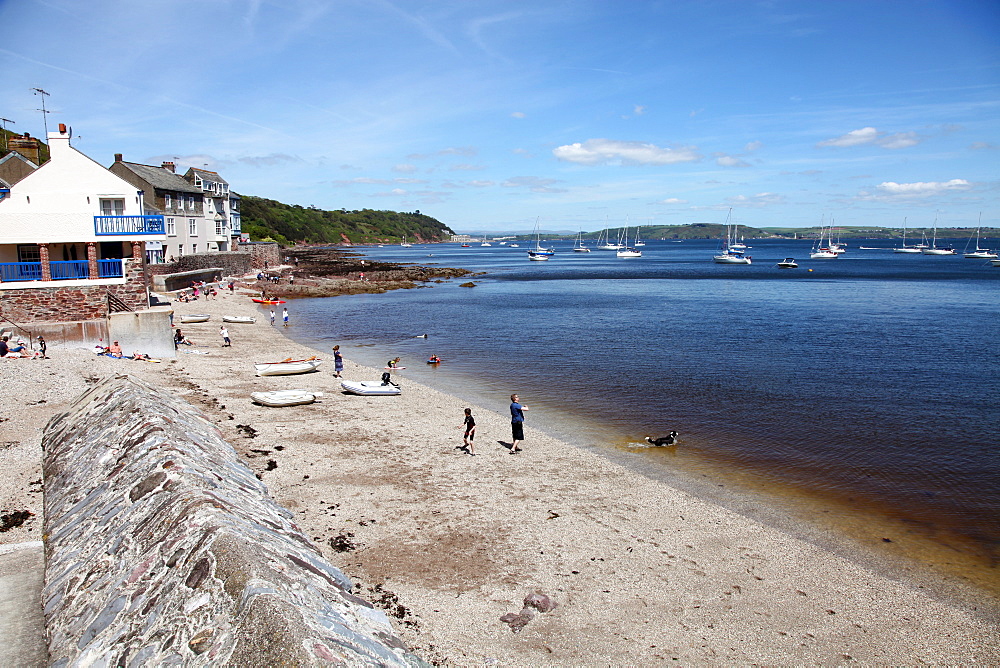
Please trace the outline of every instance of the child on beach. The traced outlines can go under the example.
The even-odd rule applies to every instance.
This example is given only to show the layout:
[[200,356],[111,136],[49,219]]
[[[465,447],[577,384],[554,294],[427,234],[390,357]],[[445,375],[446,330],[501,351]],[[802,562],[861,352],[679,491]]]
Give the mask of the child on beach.
[[270,309],[270,322],[271,326],[274,326],[276,317],[274,309]]
[[226,328],[224,324],[220,328],[220,335],[223,339],[223,347],[231,347],[231,341],[228,328]]
[[335,363],[335,372],[334,377],[340,378],[344,367],[344,363],[342,355],[340,351],[340,346],[336,344],[333,348],[334,359]]
[[474,440],[476,428],[476,423],[470,407],[464,409],[465,416],[463,424],[465,431],[463,439],[463,442],[468,451],[471,456],[475,456],[474,445]]
[[283,320],[283,326],[288,327],[289,315],[287,308],[285,308],[284,307],[282,316]]

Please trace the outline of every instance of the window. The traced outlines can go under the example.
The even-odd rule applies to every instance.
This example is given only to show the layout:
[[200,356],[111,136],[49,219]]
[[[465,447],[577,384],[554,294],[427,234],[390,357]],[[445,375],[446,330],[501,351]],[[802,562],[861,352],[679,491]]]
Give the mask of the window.
[[171,194],[165,192],[164,197],[164,206],[165,210],[169,210],[172,205],[172,199]]
[[19,262],[40,262],[40,249],[38,245],[30,244],[32,245],[18,245],[17,249]]
[[197,244],[192,244],[192,254],[196,254],[198,252],[197,249]]
[[107,216],[123,216],[125,207],[124,199],[109,199],[101,198],[100,203],[102,215]]
[[165,234],[169,236],[176,236],[176,232],[175,219],[172,217],[166,217],[165,220]]
[[216,215],[216,235],[225,235],[225,219],[220,215]]
[[184,245],[179,243],[178,248],[178,257],[180,257],[184,255]]
[[188,218],[188,236],[197,236],[198,232],[197,231],[197,218]]

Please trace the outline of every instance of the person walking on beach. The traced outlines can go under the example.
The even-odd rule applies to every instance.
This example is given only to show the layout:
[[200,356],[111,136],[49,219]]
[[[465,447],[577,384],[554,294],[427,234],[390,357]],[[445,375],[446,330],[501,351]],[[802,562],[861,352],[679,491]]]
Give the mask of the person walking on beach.
[[471,456],[475,456],[474,445],[474,440],[476,428],[476,423],[470,407],[464,409],[465,416],[463,424],[465,431],[463,439],[464,445]]
[[287,308],[283,308],[283,315],[282,313],[283,321],[283,326],[288,327],[289,315]]
[[340,346],[336,344],[333,348],[334,359],[335,363],[335,372],[334,377],[340,378],[344,367],[344,363],[342,355],[340,351]]
[[274,326],[275,322],[276,316],[274,309],[272,308],[270,311],[270,322],[271,326]]
[[523,411],[528,410],[528,407],[518,402],[520,397],[516,394],[512,394],[510,408],[511,414],[512,442],[510,450],[510,454],[515,454],[522,450],[518,447],[518,443],[524,440],[523,431],[523,426],[524,420]]
[[38,341],[40,357],[43,359],[48,359],[46,353],[47,348],[46,341],[40,334],[37,338]]
[[222,347],[231,347],[231,342],[228,328],[223,324],[220,328],[220,334],[224,342]]

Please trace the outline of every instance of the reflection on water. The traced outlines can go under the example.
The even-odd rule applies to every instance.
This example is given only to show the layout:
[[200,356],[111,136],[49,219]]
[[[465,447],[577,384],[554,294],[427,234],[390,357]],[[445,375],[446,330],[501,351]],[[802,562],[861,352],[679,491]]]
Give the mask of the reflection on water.
[[[503,247],[463,249],[447,245],[434,248],[435,262],[491,272],[470,289],[452,283],[419,290],[296,302],[296,336],[323,349],[337,341],[355,361],[381,367],[387,354],[404,356],[407,376],[504,412],[508,394],[517,390],[532,406],[532,419],[576,443],[622,457],[654,476],[670,477],[684,471],[689,482],[724,480],[744,488],[779,490],[804,515],[822,513],[830,526],[870,539],[874,520],[933,543],[977,571],[976,580],[994,580],[1000,531],[1000,460],[997,435],[1000,367],[998,285],[1000,270],[965,258],[900,255],[855,249],[833,261],[810,261],[804,242],[755,242],[753,266],[712,265],[712,244],[651,242],[639,259],[620,260],[613,253],[559,254],[547,263],[529,263],[518,251]],[[647,434],[662,435],[675,428],[684,446],[670,451],[634,446]],[[424,261],[427,250],[370,249],[377,259]],[[799,257],[800,269],[783,271],[773,264],[783,257]],[[438,368],[421,364],[432,353],[447,360]]]

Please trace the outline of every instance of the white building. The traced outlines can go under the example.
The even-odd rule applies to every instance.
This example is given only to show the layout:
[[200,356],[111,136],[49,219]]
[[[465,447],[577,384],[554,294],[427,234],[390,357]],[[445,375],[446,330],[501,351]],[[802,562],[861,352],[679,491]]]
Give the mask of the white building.
[[162,216],[144,215],[144,193],[73,147],[64,123],[58,131],[48,133],[50,159],[12,186],[0,202],[0,316],[11,322],[90,320],[106,316],[110,309],[134,310],[148,306],[145,274],[145,243],[165,241]]

